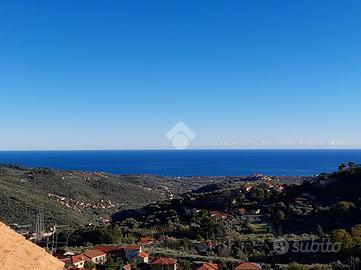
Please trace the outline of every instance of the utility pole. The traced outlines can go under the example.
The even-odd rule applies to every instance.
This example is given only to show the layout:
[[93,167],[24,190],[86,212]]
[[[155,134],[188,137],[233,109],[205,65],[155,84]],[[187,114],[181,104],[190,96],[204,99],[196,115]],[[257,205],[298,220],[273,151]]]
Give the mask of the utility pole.
[[43,237],[44,227],[44,214],[43,210],[39,210],[36,219],[36,242],[40,242],[41,241]]
[[49,252],[52,254],[56,253],[56,252],[58,248],[58,244],[65,244],[66,246],[68,245],[69,235],[70,234],[68,234],[66,242],[59,242],[58,239],[58,229],[62,228],[66,228],[70,226],[68,225],[57,225],[56,221],[53,227],[53,229],[51,245]]

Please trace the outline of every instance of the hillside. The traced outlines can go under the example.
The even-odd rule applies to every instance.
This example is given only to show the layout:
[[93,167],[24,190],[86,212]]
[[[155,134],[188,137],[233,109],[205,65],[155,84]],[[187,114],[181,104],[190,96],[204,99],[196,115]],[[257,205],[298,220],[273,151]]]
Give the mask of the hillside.
[[109,219],[111,214],[121,209],[137,208],[149,203],[170,198],[178,192],[183,192],[186,187],[183,183],[161,177],[144,175],[127,175],[121,176],[99,173],[91,173],[75,171],[66,171],[47,169],[33,169],[10,165],[0,165],[0,220],[10,224],[14,223],[23,224],[35,224],[37,213],[41,210],[44,214],[45,223],[49,224],[55,221],[59,224],[82,225],[90,223],[97,224]]
[[[160,242],[159,247],[172,247],[174,251],[187,249],[192,252],[191,244],[198,245],[201,241],[210,242],[215,248],[197,250],[198,255],[204,255],[211,256],[216,255],[237,259],[241,257],[246,260],[264,263],[290,263],[294,261],[302,263],[330,263],[336,260],[345,260],[350,255],[361,256],[360,239],[358,231],[361,227],[361,165],[350,164],[342,165],[336,173],[322,174],[318,177],[310,178],[305,178],[303,183],[287,181],[265,177],[258,181],[248,182],[237,181],[212,184],[188,193],[183,194],[175,199],[154,203],[138,209],[123,210],[113,215],[113,223],[125,228],[136,236],[143,235],[157,236]],[[321,252],[312,254],[312,258],[296,251],[290,250],[285,254],[276,252],[274,244],[278,238],[287,240],[289,244],[310,245],[314,242],[325,244],[326,239],[335,243],[341,244],[341,251],[333,253]],[[173,242],[162,239],[164,232]],[[188,245],[183,239],[188,238]]]

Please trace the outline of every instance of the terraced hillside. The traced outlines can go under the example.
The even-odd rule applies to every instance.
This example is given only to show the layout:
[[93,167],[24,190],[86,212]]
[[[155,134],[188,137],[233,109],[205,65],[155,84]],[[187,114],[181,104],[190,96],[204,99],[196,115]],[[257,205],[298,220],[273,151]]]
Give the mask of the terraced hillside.
[[121,209],[137,208],[149,203],[170,198],[177,192],[182,192],[182,186],[180,182],[161,177],[144,175],[126,176],[121,176],[99,173],[91,173],[75,171],[64,171],[48,169],[34,169],[24,168],[12,165],[0,165],[0,220],[9,224],[13,223],[24,224],[34,224],[38,211],[43,212],[46,225],[55,221],[59,224],[82,225],[90,223],[103,223],[110,218],[111,214]]

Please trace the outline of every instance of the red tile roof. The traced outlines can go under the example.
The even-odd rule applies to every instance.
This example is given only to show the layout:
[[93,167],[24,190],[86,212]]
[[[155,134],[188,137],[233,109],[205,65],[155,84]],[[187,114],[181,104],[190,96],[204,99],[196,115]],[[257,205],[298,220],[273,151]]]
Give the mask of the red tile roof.
[[150,237],[142,237],[138,242],[138,244],[142,245],[147,244],[153,241],[152,240]]
[[139,246],[126,246],[122,248],[125,250],[139,250],[142,248]]
[[123,247],[119,246],[96,246],[94,249],[101,251],[105,253],[113,252],[115,251],[119,251],[123,249]]
[[261,270],[262,268],[259,264],[247,262],[246,263],[242,263],[235,268],[234,270]]
[[78,255],[71,256],[71,263],[73,264],[85,261],[87,261],[90,259],[83,254],[80,254]]
[[143,251],[138,254],[136,255],[142,258],[145,258],[149,256],[148,253],[147,253]]
[[208,263],[203,263],[202,265],[196,268],[196,270],[218,270],[218,264]]
[[86,257],[91,258],[91,259],[94,258],[102,256],[104,256],[107,254],[99,250],[95,249],[92,250],[87,250],[87,251],[83,253]]
[[131,270],[131,265],[129,264],[125,265],[121,268],[124,270]]
[[227,216],[227,215],[218,211],[210,211],[210,215],[213,217],[220,218],[220,219],[228,217]]
[[173,265],[177,263],[177,260],[170,258],[165,257],[162,257],[154,259],[151,263],[153,265]]

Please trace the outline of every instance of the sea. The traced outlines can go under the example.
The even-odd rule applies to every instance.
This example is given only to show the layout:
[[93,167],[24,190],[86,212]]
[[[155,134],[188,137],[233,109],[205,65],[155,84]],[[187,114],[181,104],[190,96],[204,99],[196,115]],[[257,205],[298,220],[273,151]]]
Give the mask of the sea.
[[337,171],[339,163],[352,161],[361,164],[361,150],[182,150],[115,150],[113,151],[0,151],[0,163],[13,164],[29,167],[44,167],[68,170],[76,170],[117,174],[150,174],[175,177],[180,176],[243,176],[257,174],[263,174],[273,176],[310,176],[325,172]]

